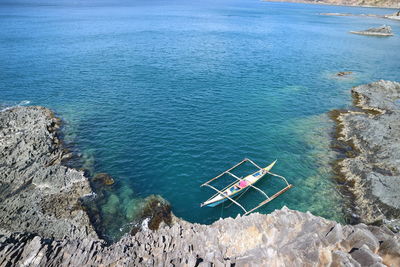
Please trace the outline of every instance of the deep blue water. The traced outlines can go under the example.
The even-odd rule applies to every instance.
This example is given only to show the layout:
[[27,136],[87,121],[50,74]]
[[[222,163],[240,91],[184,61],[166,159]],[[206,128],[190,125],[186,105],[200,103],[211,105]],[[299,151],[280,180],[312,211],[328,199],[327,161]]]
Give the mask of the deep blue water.
[[[107,199],[101,202],[103,215],[112,235],[118,235],[118,229],[134,218],[140,199],[151,194],[159,194],[171,202],[176,215],[190,221],[210,223],[222,216],[235,216],[240,210],[234,207],[200,208],[199,204],[211,195],[212,191],[199,185],[247,156],[263,166],[278,158],[274,172],[284,175],[296,187],[258,211],[268,213],[285,205],[293,209],[312,212],[330,219],[343,220],[342,199],[332,178],[330,163],[336,156],[329,147],[332,124],[325,112],[350,105],[349,90],[352,86],[381,79],[400,80],[400,23],[376,18],[320,16],[320,12],[366,13],[391,14],[394,10],[261,2],[256,0],[216,1],[132,1],[116,2],[98,1],[0,2],[0,104],[4,106],[29,101],[33,105],[43,105],[54,109],[65,121],[65,139],[82,153],[83,166],[93,172],[109,172],[117,181]],[[396,35],[388,39],[348,34],[349,30],[361,30],[382,24],[391,25]],[[257,185],[271,194],[283,186],[277,179],[269,177]],[[244,206],[251,207],[261,200],[254,191],[239,199]],[[335,72],[354,71],[350,78],[335,78]],[[249,170],[245,167],[237,171],[242,174]]]

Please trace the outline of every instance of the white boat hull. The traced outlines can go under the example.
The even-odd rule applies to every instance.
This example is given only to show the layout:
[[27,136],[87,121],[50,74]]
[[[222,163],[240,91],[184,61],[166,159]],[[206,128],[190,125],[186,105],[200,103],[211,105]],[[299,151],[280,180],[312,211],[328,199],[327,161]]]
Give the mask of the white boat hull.
[[222,190],[221,193],[218,193],[203,203],[202,202],[201,207],[205,206],[210,207],[214,207],[226,201],[230,198],[237,196],[244,192],[244,190],[248,188],[257,182],[267,174],[272,168],[276,164],[276,160],[266,167],[259,170],[254,173],[247,176],[240,181]]

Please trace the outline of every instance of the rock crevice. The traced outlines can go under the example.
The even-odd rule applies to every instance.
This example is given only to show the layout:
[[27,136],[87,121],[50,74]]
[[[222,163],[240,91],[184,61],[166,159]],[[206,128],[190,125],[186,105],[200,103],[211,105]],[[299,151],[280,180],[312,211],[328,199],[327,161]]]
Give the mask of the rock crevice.
[[346,189],[352,193],[354,202],[352,204],[353,211],[363,223],[371,223],[384,218],[395,219],[400,217],[400,163],[400,105],[396,104],[400,97],[400,83],[387,81],[381,81],[373,83],[354,87],[352,91],[354,105],[359,110],[343,110],[332,113],[338,125],[337,139],[347,147],[352,147],[351,153],[346,153],[347,157],[337,162],[336,167],[342,180],[346,183]]
[[400,266],[400,235],[394,233],[384,226],[380,227],[361,224],[353,226],[340,224],[311,214],[291,210],[285,207],[268,215],[255,213],[248,216],[222,219],[210,225],[193,224],[175,217],[162,199],[153,196],[143,211],[144,220],[133,230],[116,243],[109,245],[97,236],[86,213],[81,207],[79,199],[83,196],[92,192],[87,179],[82,172],[60,165],[63,156],[62,143],[58,140],[56,131],[59,124],[50,110],[40,107],[18,107],[0,113],[0,266],[211,266],[231,266],[235,264],[239,266],[363,266],[367,265],[380,266]]
[[0,265],[5,263],[16,265],[23,263],[30,265],[51,266],[95,266],[99,265],[108,266],[196,266],[196,264],[208,265],[212,263],[217,266],[231,266],[231,264],[254,266],[324,266],[385,266],[398,266],[400,262],[400,237],[384,227],[369,226],[362,224],[354,226],[346,226],[309,214],[284,208],[268,215],[254,214],[243,217],[222,219],[210,225],[191,224],[175,217],[171,227],[164,225],[157,230],[143,229],[132,236],[128,235],[110,246],[105,246],[104,242],[88,238],[81,240],[70,239],[56,240],[47,240],[35,235],[23,233],[8,234],[0,237]]
[[72,238],[97,237],[86,213],[80,204],[80,198],[92,192],[87,179],[82,172],[64,166],[60,164],[65,154],[57,135],[57,131],[60,126],[60,122],[49,109],[41,107],[17,107],[0,113],[0,225],[0,229],[13,232],[19,231],[35,233],[45,238],[62,238],[66,236]]

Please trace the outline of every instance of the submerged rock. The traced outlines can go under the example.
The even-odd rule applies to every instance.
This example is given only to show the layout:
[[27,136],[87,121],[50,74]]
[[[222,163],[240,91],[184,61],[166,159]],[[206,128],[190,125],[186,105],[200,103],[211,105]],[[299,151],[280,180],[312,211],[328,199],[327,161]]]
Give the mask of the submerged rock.
[[93,182],[98,184],[101,185],[107,185],[105,186],[113,185],[114,183],[114,179],[109,174],[105,173],[97,173],[93,178]]
[[167,201],[161,197],[156,195],[151,195],[144,200],[144,205],[140,209],[139,213],[137,217],[133,223],[134,227],[132,228],[131,233],[133,235],[140,231],[143,227],[152,230],[157,230],[160,226],[163,223],[167,225],[171,225],[172,220],[171,207]]
[[363,35],[378,36],[393,36],[392,30],[390,26],[384,25],[381,26],[376,28],[372,28],[362,31],[350,31],[350,33]]
[[65,157],[65,152],[58,138],[57,130],[60,124],[60,120],[54,117],[54,113],[44,107],[16,107],[0,113],[0,226],[3,230],[12,231],[23,231],[40,234],[43,238],[60,238],[64,237],[77,238],[84,238],[88,236],[97,237],[86,213],[81,205],[80,198],[92,193],[88,181],[82,172],[61,165],[61,160]]
[[338,72],[336,75],[336,76],[341,77],[350,75],[354,72],[350,71],[341,71],[343,72]]
[[[196,266],[200,265],[233,266],[359,266],[363,264],[373,266],[400,266],[400,236],[384,226],[380,227],[361,224],[353,226],[340,224],[311,214],[291,210],[285,207],[268,215],[255,213],[248,216],[222,219],[210,225],[191,224],[172,215],[170,204],[159,196],[149,196],[141,205],[139,211],[139,225],[132,235],[127,234],[119,241],[110,245],[97,237],[79,200],[85,194],[91,193],[87,179],[81,172],[61,166],[55,158],[61,158],[59,146],[52,141],[56,135],[43,126],[51,122],[47,109],[36,107],[30,107],[11,110],[0,114],[0,154],[0,205],[0,266]],[[121,202],[117,197],[109,197],[110,212]]]

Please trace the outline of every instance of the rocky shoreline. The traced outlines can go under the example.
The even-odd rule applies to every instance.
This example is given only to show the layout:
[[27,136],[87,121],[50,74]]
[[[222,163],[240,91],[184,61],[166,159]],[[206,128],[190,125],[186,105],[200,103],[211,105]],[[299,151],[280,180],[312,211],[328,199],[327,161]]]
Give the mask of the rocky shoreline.
[[369,7],[397,8],[400,8],[400,3],[396,0],[264,0],[262,1],[269,2],[282,2],[297,3],[327,5],[352,6]]
[[400,83],[387,81],[379,81],[374,83],[354,87],[351,92],[353,97],[355,109],[333,111],[331,115],[337,123],[337,132],[336,137],[338,141],[335,145],[346,151],[346,157],[337,161],[335,165],[339,181],[343,184],[342,188],[352,194],[352,207],[353,221],[357,222],[372,223],[387,220],[395,220],[400,218],[400,130]]
[[211,262],[215,266],[272,266],[400,266],[400,236],[383,227],[369,226],[361,224],[355,226],[343,225],[313,215],[283,208],[268,215],[252,214],[248,216],[221,220],[209,225],[192,224],[176,218],[171,227],[163,226],[155,232],[145,227],[133,236],[125,236],[117,243],[107,246],[103,242],[88,238],[81,240],[72,239],[50,240],[33,234],[17,233],[0,236],[0,266],[7,266],[126,266],[211,266]]
[[284,208],[267,215],[255,213],[244,217],[222,219],[210,225],[193,224],[175,217],[171,212],[169,206],[160,199],[152,198],[148,201],[147,209],[143,211],[143,220],[131,232],[114,244],[108,244],[97,235],[82,202],[83,198],[90,197],[93,193],[87,177],[82,172],[62,165],[62,161],[71,157],[64,149],[57,133],[60,122],[49,109],[41,107],[16,107],[0,113],[0,266],[155,266],[208,266],[212,264],[216,266],[248,265],[291,266],[315,265],[326,266],[367,266],[400,265],[400,235],[390,230],[386,226],[344,225],[308,213],[304,213]]
[[49,109],[41,107],[17,107],[0,113],[0,226],[0,230],[14,232],[18,231],[29,232],[34,232],[46,238],[83,238],[88,236],[98,238],[80,201],[80,198],[86,195],[90,195],[92,191],[88,181],[83,172],[63,166],[61,161],[70,157],[69,153],[65,151],[58,136],[57,131],[60,126],[60,122]]
[[371,17],[387,19],[393,20],[400,21],[400,11],[399,11],[392,14],[383,15],[371,14],[361,14],[343,13],[321,13],[318,15],[329,16],[346,16],[365,17]]

